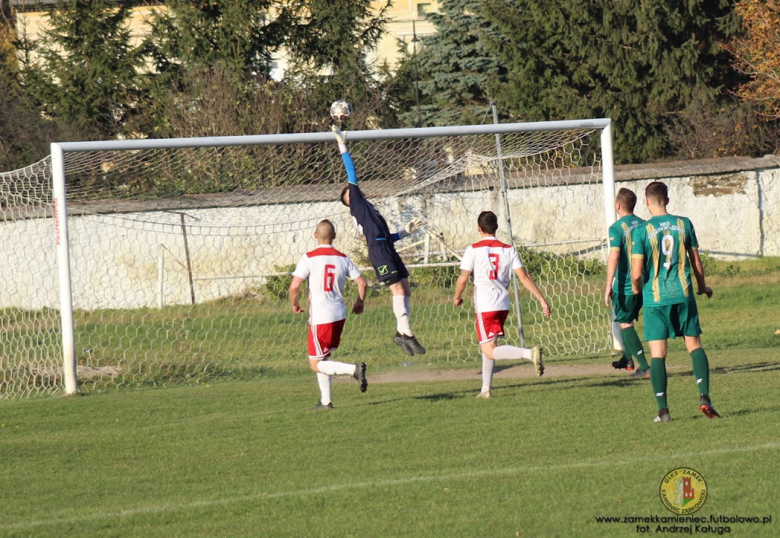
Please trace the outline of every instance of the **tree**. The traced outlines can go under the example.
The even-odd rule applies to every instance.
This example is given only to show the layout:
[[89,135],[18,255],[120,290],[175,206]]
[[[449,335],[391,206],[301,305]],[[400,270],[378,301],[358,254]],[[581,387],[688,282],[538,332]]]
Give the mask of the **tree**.
[[70,0],[60,4],[48,14],[49,27],[44,33],[44,39],[35,45],[39,61],[30,56],[25,61],[25,84],[28,97],[35,97],[48,115],[66,121],[91,138],[110,138],[123,131],[124,125],[140,108],[143,96],[138,83],[138,71],[144,65],[140,50],[130,45],[129,8],[123,4],[118,6],[105,0]]
[[15,20],[12,9],[10,5],[10,0],[0,0],[0,78],[8,82],[15,81],[18,70],[18,63],[16,57],[16,50],[14,45],[15,39],[15,30],[14,28]]
[[361,125],[380,114],[384,104],[383,89],[375,77],[376,69],[367,61],[367,57],[375,49],[387,23],[386,12],[391,0],[382,3],[377,12],[372,11],[372,2],[368,0],[293,0],[291,4],[293,23],[287,45],[291,65],[285,76],[291,83],[305,88],[313,107],[326,113],[330,103],[339,98],[347,99],[355,108],[355,113],[350,123],[351,128]]
[[238,80],[253,78],[268,80],[273,65],[272,57],[284,41],[289,23],[289,13],[283,0],[174,0],[167,3],[166,11],[156,11],[150,19],[151,30],[146,43],[146,50],[151,57],[157,73],[176,76],[189,68],[195,71],[218,64]]
[[610,116],[615,123],[616,157],[617,162],[640,162],[674,153],[668,132],[669,122],[695,98],[714,106],[736,82],[721,42],[738,28],[731,13],[729,0],[710,2],[682,0],[597,0],[589,3],[576,0],[552,0],[543,4],[526,0],[486,0],[480,9],[480,14],[493,24],[502,40],[488,37],[489,48],[499,56],[507,71],[506,80],[494,80],[491,86],[501,104],[510,109],[518,119],[536,121]]
[[734,55],[734,68],[746,75],[751,79],[737,88],[737,94],[741,99],[758,105],[768,117],[775,120],[780,119],[780,30],[780,0],[738,0],[734,9],[741,19],[744,33],[725,44],[725,48]]
[[[422,38],[422,46],[418,51],[415,58],[407,58],[406,63],[416,61],[419,72],[424,74],[419,83],[422,100],[431,102],[422,106],[423,123],[430,125],[470,124],[479,122],[483,119],[491,100],[488,94],[488,87],[491,79],[502,80],[506,72],[499,63],[497,55],[487,49],[485,37],[490,35],[495,42],[502,42],[501,36],[496,34],[492,24],[479,15],[480,0],[450,0],[441,4],[441,12],[426,15],[436,28],[436,33]],[[411,123],[407,115],[406,123]]]

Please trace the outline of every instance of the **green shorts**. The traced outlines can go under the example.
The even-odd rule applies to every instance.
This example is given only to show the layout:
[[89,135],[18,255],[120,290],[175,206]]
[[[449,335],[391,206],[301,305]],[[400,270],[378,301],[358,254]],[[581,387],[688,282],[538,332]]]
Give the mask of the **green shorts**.
[[619,294],[617,295],[613,295],[613,302],[612,302],[615,314],[615,321],[619,323],[631,323],[638,319],[639,313],[642,307],[642,295],[625,295]]
[[695,300],[670,305],[652,306],[644,306],[644,341],[663,340],[680,336],[699,336],[702,332],[700,326],[697,307]]

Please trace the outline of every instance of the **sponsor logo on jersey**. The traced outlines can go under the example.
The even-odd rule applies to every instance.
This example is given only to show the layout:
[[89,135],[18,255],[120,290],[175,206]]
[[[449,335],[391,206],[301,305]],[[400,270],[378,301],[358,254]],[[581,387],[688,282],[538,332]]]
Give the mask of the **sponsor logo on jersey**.
[[380,276],[383,276],[388,274],[388,266],[386,265],[381,265],[383,266],[379,266],[378,269],[377,269]]

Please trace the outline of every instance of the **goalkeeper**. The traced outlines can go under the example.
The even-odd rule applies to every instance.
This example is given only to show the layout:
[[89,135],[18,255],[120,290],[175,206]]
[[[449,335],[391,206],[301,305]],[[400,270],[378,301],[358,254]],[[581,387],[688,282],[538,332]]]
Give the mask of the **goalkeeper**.
[[390,289],[393,302],[393,309],[397,322],[397,329],[392,341],[408,355],[425,354],[426,350],[418,341],[414,335],[410,325],[410,301],[411,291],[408,279],[409,274],[393,243],[415,232],[422,224],[421,219],[413,219],[403,229],[391,235],[386,221],[374,205],[366,199],[358,186],[354,163],[347,149],[344,133],[336,126],[332,126],[342,157],[348,178],[348,184],[341,192],[341,202],[350,209],[350,213],[360,232],[366,239],[370,261],[377,275],[378,281]]

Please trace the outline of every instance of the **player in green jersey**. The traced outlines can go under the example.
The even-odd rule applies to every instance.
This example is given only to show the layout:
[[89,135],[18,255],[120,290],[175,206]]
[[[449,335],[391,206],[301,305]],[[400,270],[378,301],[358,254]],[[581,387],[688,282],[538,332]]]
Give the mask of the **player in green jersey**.
[[702,348],[700,338],[701,331],[692,283],[691,274],[695,277],[698,295],[712,296],[712,289],[706,286],[704,270],[698,250],[698,244],[694,228],[689,219],[668,214],[667,207],[669,202],[667,186],[661,182],[653,182],[646,187],[646,203],[652,217],[636,229],[633,234],[631,279],[634,293],[642,292],[644,313],[644,336],[651,354],[651,381],[659,411],[653,422],[667,422],[671,420],[667,403],[667,377],[665,361],[667,353],[667,339],[683,335],[687,350],[691,357],[694,375],[700,395],[700,410],[709,418],[719,417],[709,398],[709,369],[707,356]]
[[619,324],[624,345],[624,355],[621,360],[612,362],[612,366],[617,369],[624,368],[630,371],[635,369],[632,357],[636,357],[639,367],[630,377],[643,378],[650,378],[650,368],[646,360],[641,342],[632,323],[637,320],[642,304],[642,294],[635,295],[632,290],[631,273],[632,232],[645,221],[633,214],[637,199],[636,194],[628,188],[621,188],[616,195],[615,208],[620,218],[609,227],[609,236],[610,252],[607,264],[607,278],[604,298],[607,306],[612,302],[615,315],[614,321]]

